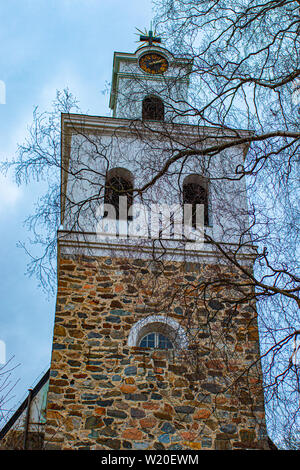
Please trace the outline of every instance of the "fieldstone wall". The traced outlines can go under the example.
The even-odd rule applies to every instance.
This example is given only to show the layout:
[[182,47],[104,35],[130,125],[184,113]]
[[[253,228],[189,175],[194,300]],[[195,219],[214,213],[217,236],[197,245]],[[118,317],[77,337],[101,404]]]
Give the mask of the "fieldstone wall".
[[[226,267],[173,262],[161,264],[147,261],[110,258],[83,258],[67,256],[60,259],[57,301],[45,434],[45,449],[217,449],[268,448],[266,436],[260,364],[250,367],[259,357],[258,333],[255,311],[250,301],[234,304],[223,299],[240,295],[232,287],[217,285],[204,290],[202,281],[222,277],[229,280],[242,280],[242,276]],[[153,314],[165,315],[176,319],[186,330],[189,343],[188,349],[163,351],[127,346],[128,336],[133,325],[140,319]]]

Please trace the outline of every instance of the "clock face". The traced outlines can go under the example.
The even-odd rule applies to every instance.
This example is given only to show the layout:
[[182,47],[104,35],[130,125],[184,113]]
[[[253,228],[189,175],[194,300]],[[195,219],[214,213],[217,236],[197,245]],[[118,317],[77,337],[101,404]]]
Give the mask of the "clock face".
[[139,66],[140,64],[141,69],[148,73],[153,74],[160,74],[164,73],[167,69],[168,67],[168,63],[166,59],[161,55],[157,53],[149,53],[142,56],[139,61]]

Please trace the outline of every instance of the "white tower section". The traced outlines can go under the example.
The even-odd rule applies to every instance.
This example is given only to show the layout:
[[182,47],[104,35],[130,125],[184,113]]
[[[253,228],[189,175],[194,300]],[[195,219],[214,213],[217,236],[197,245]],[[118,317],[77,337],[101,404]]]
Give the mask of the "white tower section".
[[[142,119],[142,102],[145,97],[154,95],[159,97],[163,100],[165,108],[165,121],[170,123],[174,118],[176,122],[186,122],[186,118],[180,116],[181,112],[185,110],[183,104],[187,102],[188,96],[189,75],[191,71],[192,63],[189,59],[180,58],[176,58],[166,49],[159,46],[145,46],[140,48],[134,53],[125,53],[115,52],[113,64],[112,86],[110,98],[110,107],[113,111],[113,116],[118,118],[135,119]],[[160,74],[159,70],[160,65],[164,65]]]
[[[245,248],[238,250],[237,257],[251,258],[251,242],[248,235],[241,237],[248,225],[247,195],[244,179],[235,179],[235,169],[243,164],[249,145],[238,142],[248,136],[248,131],[237,130],[233,132],[215,127],[188,124],[184,112],[187,105],[189,77],[192,65],[189,59],[176,58],[167,50],[158,46],[140,47],[135,53],[115,53],[114,57],[110,106],[113,111],[113,117],[106,117],[62,114],[62,173],[61,196],[61,229],[59,233],[59,249],[71,252],[77,249],[105,257],[108,250],[114,250],[117,256],[153,257],[153,246],[167,256],[180,260],[184,257],[193,260],[211,262],[219,250],[209,240],[213,240],[225,247],[238,247],[244,242]],[[182,223],[184,227],[182,208],[185,201],[187,184],[193,190],[201,187],[205,196],[204,232],[208,238],[204,244],[190,246],[185,238],[178,236],[178,214],[181,210]],[[125,213],[130,219],[125,221],[123,215],[117,225],[117,236],[109,236],[114,227],[102,204],[107,203],[118,177],[125,181],[130,194],[130,203],[137,211]],[[148,216],[153,206],[162,205],[171,212],[172,226],[168,231],[159,215],[159,230],[153,230],[153,216]],[[238,145],[207,155],[206,149],[236,139]],[[158,113],[150,116],[144,102],[149,98],[158,101]],[[147,211],[139,210],[138,204],[145,204]],[[99,226],[99,220],[104,214],[105,223]]]

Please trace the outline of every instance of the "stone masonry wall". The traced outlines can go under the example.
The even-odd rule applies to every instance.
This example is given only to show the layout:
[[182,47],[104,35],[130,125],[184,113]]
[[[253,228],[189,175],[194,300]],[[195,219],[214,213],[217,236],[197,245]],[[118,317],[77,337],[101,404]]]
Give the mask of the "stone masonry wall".
[[[237,294],[228,287],[219,286],[202,293],[199,282],[221,275],[230,279],[243,279],[226,267],[171,262],[160,265],[146,261],[109,258],[83,258],[67,256],[60,259],[58,288],[47,412],[45,447],[49,449],[216,449],[267,448],[264,417],[264,409],[260,365],[248,368],[258,357],[259,351],[257,325],[255,311],[249,302],[234,306],[223,298]],[[140,319],[153,314],[165,315],[174,318],[186,329],[190,347],[184,350],[157,350],[127,346],[128,334],[134,324]]]

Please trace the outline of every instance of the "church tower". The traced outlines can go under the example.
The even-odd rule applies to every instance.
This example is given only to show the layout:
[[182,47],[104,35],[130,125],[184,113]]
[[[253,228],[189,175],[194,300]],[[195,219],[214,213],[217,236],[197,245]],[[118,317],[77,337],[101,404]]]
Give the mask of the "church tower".
[[[251,292],[242,288],[246,272],[252,269],[253,254],[249,238],[238,245],[247,224],[247,201],[243,180],[222,181],[223,174],[243,163],[248,147],[240,145],[208,157],[203,150],[207,145],[234,137],[232,132],[188,122],[186,108],[190,75],[193,65],[188,58],[175,57],[150,33],[144,40],[148,43],[133,53],[114,53],[110,106],[113,116],[105,117],[70,114],[62,114],[61,226],[58,235],[58,285],[45,433],[45,448],[50,449],[153,449],[157,450],[267,448],[264,407],[256,314]],[[236,246],[236,266],[228,261],[229,250]],[[238,136],[247,135],[247,131],[239,131]],[[198,228],[198,220],[202,221],[202,232]]]

